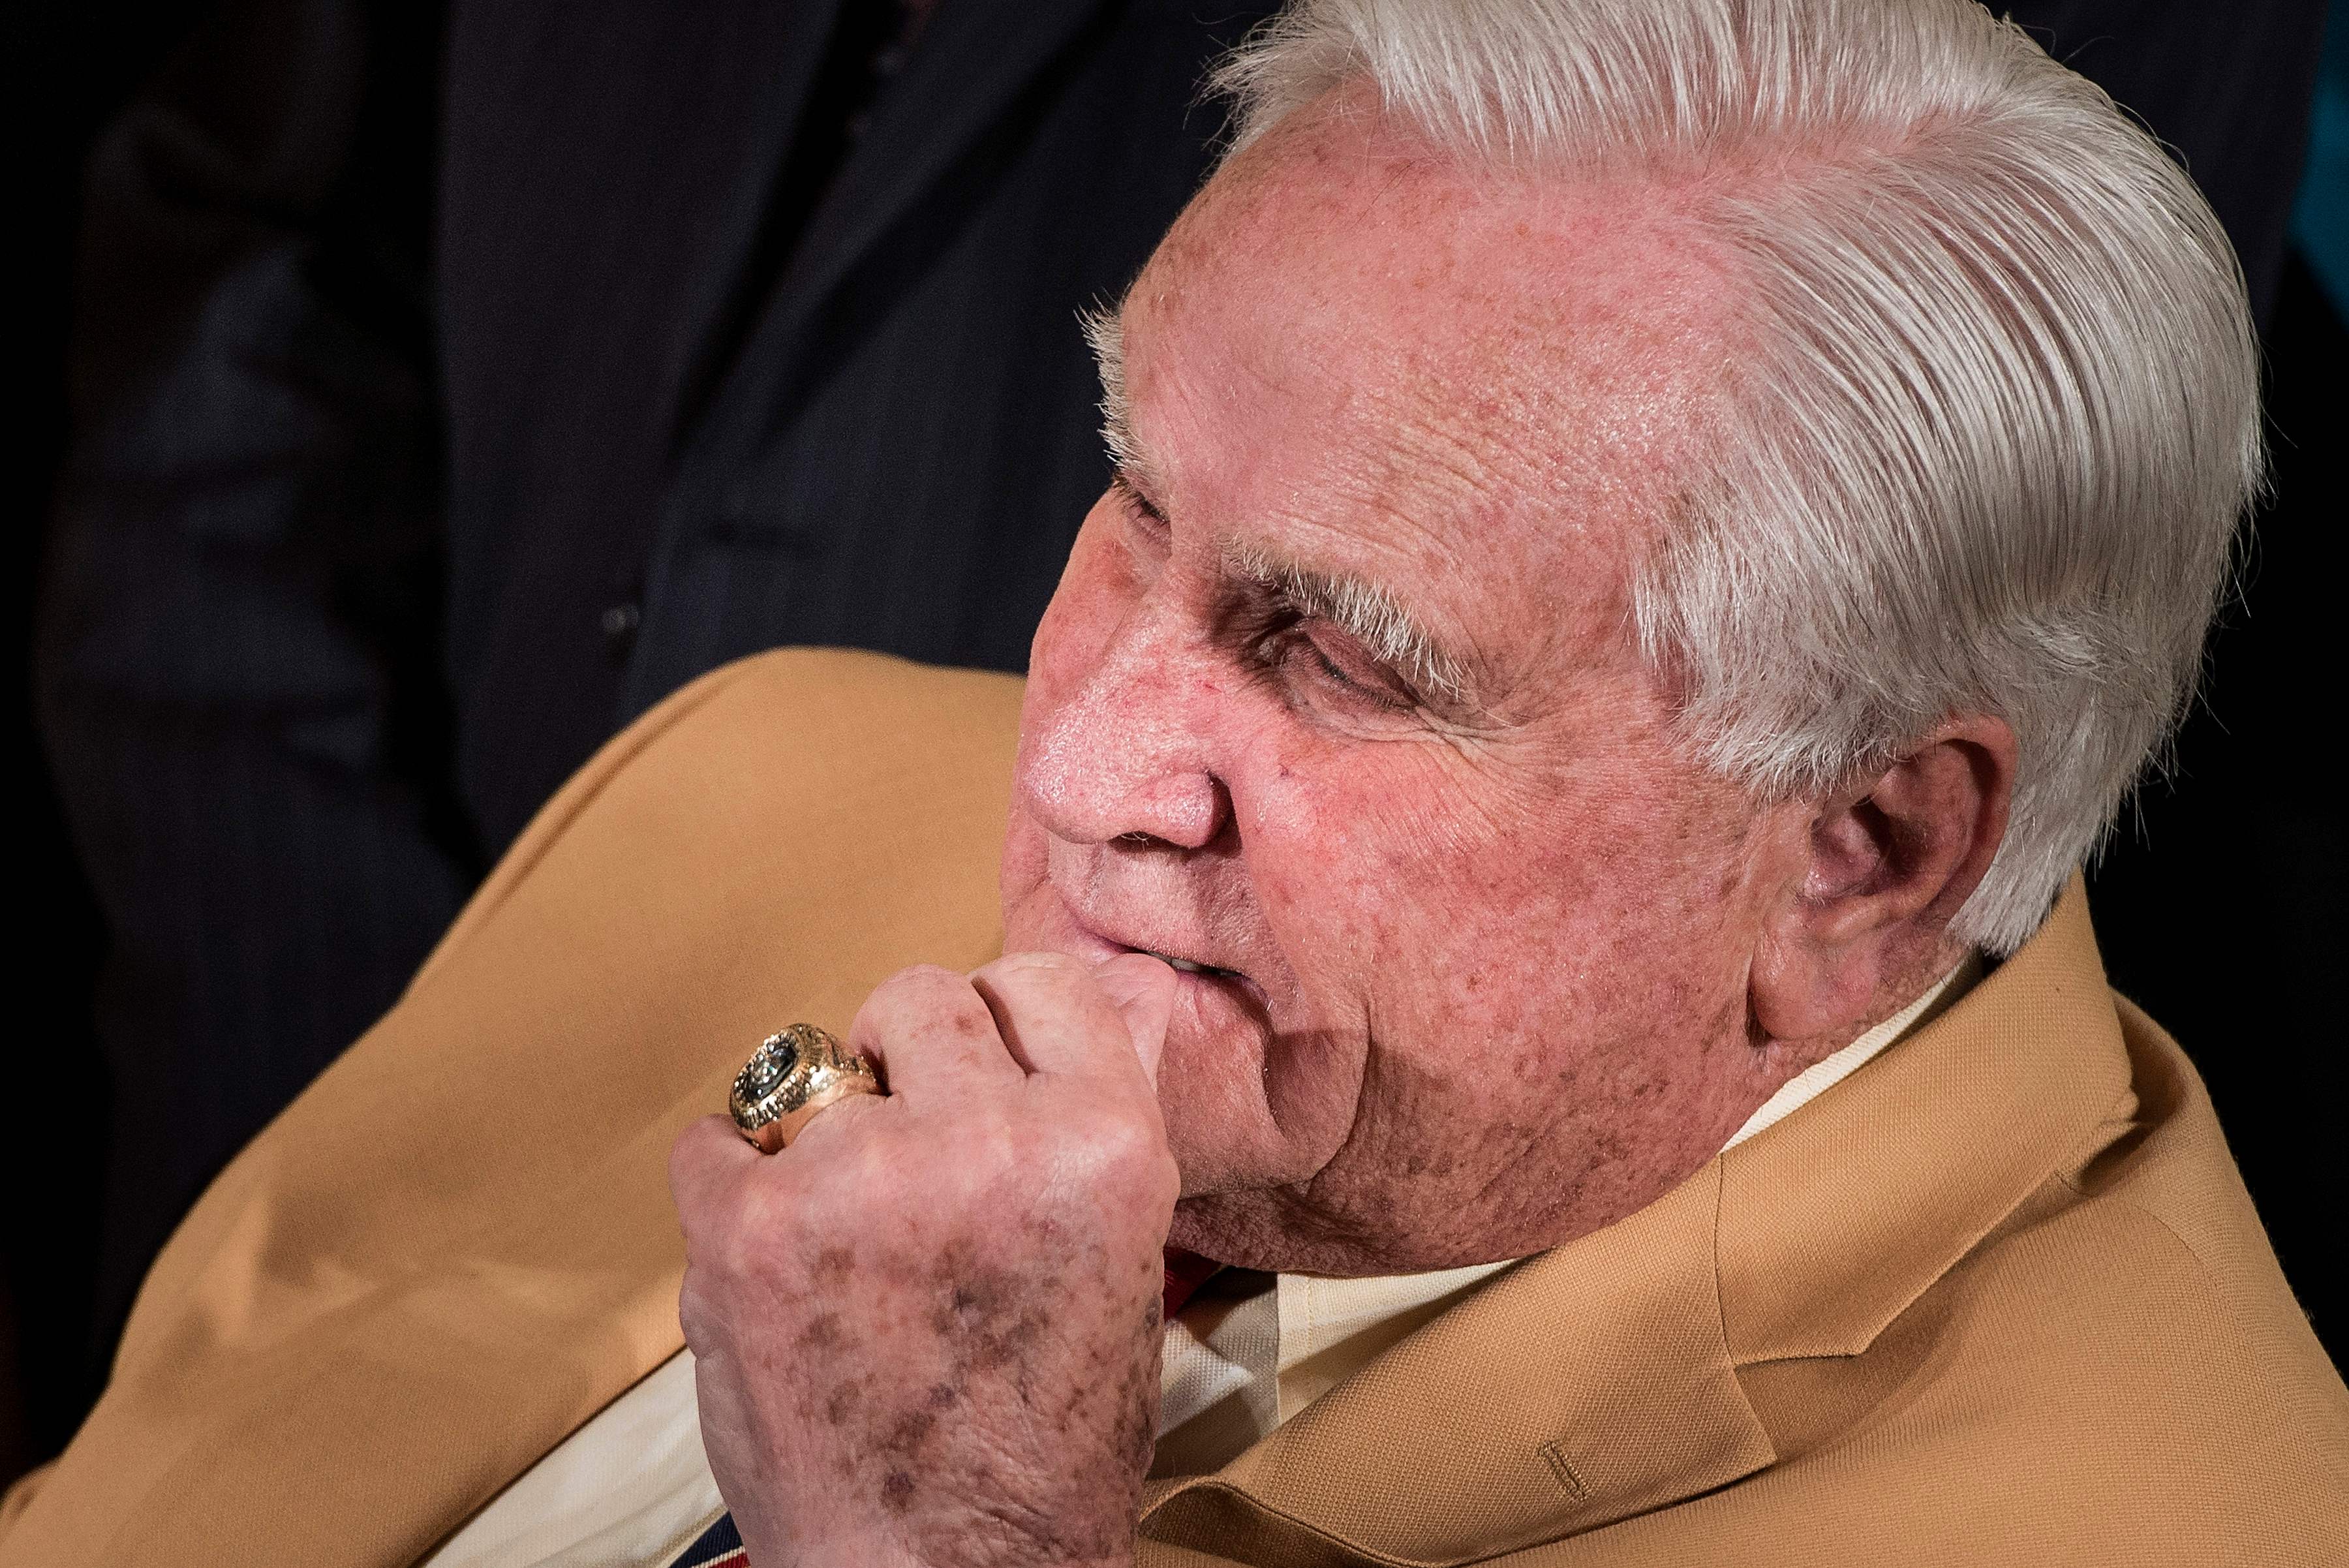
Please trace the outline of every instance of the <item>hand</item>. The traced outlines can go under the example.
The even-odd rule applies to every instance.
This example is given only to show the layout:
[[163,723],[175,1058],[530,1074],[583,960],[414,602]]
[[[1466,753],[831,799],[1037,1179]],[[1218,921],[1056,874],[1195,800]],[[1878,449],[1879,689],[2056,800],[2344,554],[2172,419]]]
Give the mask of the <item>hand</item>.
[[1130,1560],[1141,1483],[1152,1453],[1158,1401],[1162,1254],[1179,1187],[1153,1085],[1176,979],[1158,960],[1131,954],[1093,968],[1058,953],[1011,954],[967,977],[930,967],[903,971],[872,994],[848,1040],[880,1065],[889,1096],[852,1096],[823,1111],[782,1153],[761,1157],[719,1116],[691,1126],[673,1147],[669,1172],[688,1251],[679,1318],[696,1358],[700,1421],[713,1472],[757,1568],[802,1564],[1123,1563]]

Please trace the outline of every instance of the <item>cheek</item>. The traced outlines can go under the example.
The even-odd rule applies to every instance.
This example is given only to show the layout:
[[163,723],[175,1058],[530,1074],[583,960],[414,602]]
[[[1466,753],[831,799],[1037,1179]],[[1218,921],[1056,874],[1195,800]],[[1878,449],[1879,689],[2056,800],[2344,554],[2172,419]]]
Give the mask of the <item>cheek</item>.
[[1743,1036],[1744,893],[1736,834],[1671,817],[1653,797],[1567,792],[1547,833],[1523,823],[1504,833],[1454,818],[1449,831],[1359,836],[1350,867],[1324,879],[1329,887],[1386,888],[1384,900],[1355,901],[1362,1011],[1373,1025],[1373,1054],[1355,1137],[1325,1179],[1324,1199],[1345,1207],[1412,1217],[1448,1235],[1482,1237],[1470,1250],[1481,1258],[1544,1244],[1638,1208],[1726,1137],[1716,1079],[1734,1075],[1744,1054],[1718,1048]]
[[1392,757],[1366,760],[1362,745],[1330,742],[1281,723],[1277,742],[1258,745],[1246,788],[1235,792],[1251,890],[1268,934],[1294,968],[1296,1024],[1383,1033],[1399,1021],[1392,1015],[1397,999],[1450,985],[1447,953],[1464,922],[1480,929],[1496,924],[1495,901],[1515,894],[1488,885],[1489,857],[1468,854],[1450,825],[1461,799],[1444,761],[1416,750],[1417,742],[1391,742]]
[[1583,802],[1570,824],[1538,843],[1520,842],[1461,877],[1462,913],[1440,928],[1451,1005],[1474,1004],[1496,1044],[1515,1041],[1517,1054],[1550,1062],[1568,1054],[1636,1048],[1643,1057],[1666,1042],[1713,1039],[1725,998],[1742,992],[1738,846],[1733,836],[1671,817],[1652,796]]
[[1045,913],[1036,906],[1045,890],[1049,867],[1048,844],[1040,826],[1015,797],[999,870],[999,895],[1004,927],[1004,951],[1011,952],[1030,950],[1047,944],[1040,936]]
[[1541,810],[1516,810],[1464,784],[1448,760],[1416,756],[1382,770],[1286,771],[1266,808],[1281,831],[1266,833],[1250,859],[1267,912],[1291,951],[1312,956],[1323,988],[1354,992],[1387,1050],[1410,1055],[1473,1040],[1498,1056],[1486,1069],[1521,1079],[1572,1041],[1619,1040],[1636,1033],[1712,1037],[1725,998],[1742,992],[1743,852],[1737,829],[1712,800],[1661,800],[1651,767],[1642,789],[1613,788],[1593,776],[1543,787]]

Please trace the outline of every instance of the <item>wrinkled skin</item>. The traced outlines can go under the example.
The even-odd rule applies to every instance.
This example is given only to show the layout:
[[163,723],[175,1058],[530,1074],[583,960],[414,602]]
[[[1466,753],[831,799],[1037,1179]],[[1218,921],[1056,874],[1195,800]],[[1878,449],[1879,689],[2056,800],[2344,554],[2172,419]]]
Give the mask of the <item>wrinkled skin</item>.
[[[1157,1090],[1063,1100],[1002,1080],[1003,1096],[936,1104],[901,1137],[884,1106],[827,1112],[794,1148],[763,1162],[711,1122],[679,1144],[677,1182],[689,1249],[686,1306],[712,1463],[758,1562],[1112,1562],[1124,1555],[1155,1402],[1156,1339],[1141,1299],[1164,1241],[1244,1266],[1361,1275],[1501,1260],[1560,1243],[1635,1211],[1696,1170],[1778,1085],[1913,996],[1961,955],[1944,931],[2003,832],[2014,742],[1996,719],[1956,714],[1888,770],[1819,799],[1762,803],[1692,763],[1674,734],[1672,693],[1641,659],[1628,628],[1629,582],[1697,462],[1736,342],[1736,279],[1659,190],[1519,185],[1453,169],[1344,99],[1299,115],[1224,170],[1176,225],[1122,308],[1132,461],[1089,516],[1035,644],[1003,877],[1009,948],[1073,957],[1030,1004],[1091,1054],[1152,1058]],[[1380,587],[1409,610],[1462,677],[1448,694],[1247,569],[1268,560]],[[947,1029],[995,981],[897,980],[874,998],[858,1041],[900,1073],[988,1044]],[[1110,1003],[1171,973],[1137,949],[1229,971],[1173,975],[1167,1016]],[[828,1314],[855,1327],[816,1375],[792,1347]],[[996,1340],[956,1307],[978,1270],[989,1312],[1035,1331]],[[891,1443],[939,1386],[957,1387],[910,1451]]]
[[1172,971],[1152,958],[1127,958],[1101,971],[1054,953],[1010,954],[968,978],[934,968],[903,971],[874,992],[854,1023],[848,1043],[880,1064],[890,1095],[846,1099],[823,1111],[781,1157],[760,1156],[720,1117],[690,1127],[672,1155],[672,1181],[686,1225],[688,1268],[679,1316],[694,1351],[700,1419],[713,1469],[755,1563],[1105,1563],[1123,1560],[1154,1433],[1160,1332],[1160,1251],[1179,1181],[1149,1081],[1172,1001]]

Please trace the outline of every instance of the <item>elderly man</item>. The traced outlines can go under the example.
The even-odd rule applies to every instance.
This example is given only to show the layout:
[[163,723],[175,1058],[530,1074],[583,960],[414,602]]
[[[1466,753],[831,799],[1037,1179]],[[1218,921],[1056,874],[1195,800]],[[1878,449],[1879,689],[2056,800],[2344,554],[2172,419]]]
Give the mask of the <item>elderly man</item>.
[[[54,1472],[16,1496],[0,1561],[511,1563],[949,1563],[2341,1561],[2349,1549],[2349,1397],[2292,1305],[2190,1068],[2157,1028],[2105,990],[2074,874],[2183,702],[2258,451],[2252,347],[2232,259],[2186,180],[2101,97],[1964,0],[1310,0],[1227,67],[1245,110],[1239,144],[1097,336],[1117,480],[1087,519],[1036,646],[1019,723],[998,933],[975,906],[1011,699],[1001,683],[823,655],[780,655],[710,677],[633,730],[553,804],[392,1014],[230,1171],[157,1266],[100,1412]],[[737,1117],[691,1120],[755,1019],[840,1017],[886,969],[927,953],[871,991],[839,1041],[792,1031],[736,1080]]]

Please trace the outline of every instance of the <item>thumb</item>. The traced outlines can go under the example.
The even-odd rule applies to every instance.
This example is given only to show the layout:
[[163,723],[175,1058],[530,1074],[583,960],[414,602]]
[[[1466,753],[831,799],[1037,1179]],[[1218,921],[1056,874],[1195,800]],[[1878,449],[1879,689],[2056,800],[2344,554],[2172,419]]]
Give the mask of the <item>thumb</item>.
[[1094,971],[1094,978],[1114,1002],[1126,1026],[1145,1075],[1154,1090],[1164,1043],[1176,993],[1177,977],[1174,970],[1157,958],[1140,953],[1127,953],[1103,962]]

